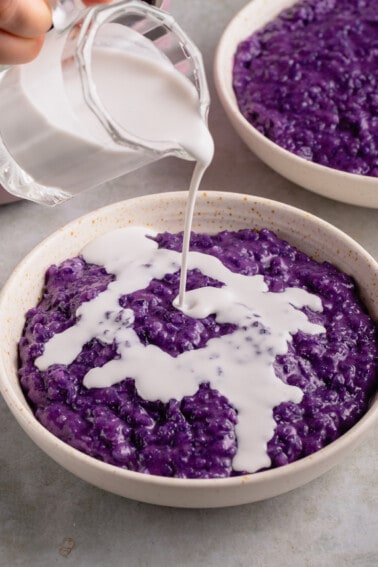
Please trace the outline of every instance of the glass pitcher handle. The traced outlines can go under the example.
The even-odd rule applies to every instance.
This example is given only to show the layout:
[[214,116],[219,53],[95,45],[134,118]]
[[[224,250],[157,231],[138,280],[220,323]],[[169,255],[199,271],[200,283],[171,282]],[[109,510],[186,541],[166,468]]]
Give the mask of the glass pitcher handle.
[[86,8],[83,3],[79,0],[50,0],[53,10],[53,20],[54,28],[58,30],[63,30],[67,28],[75,20],[77,16],[83,12]]
[[[53,19],[54,27],[59,30],[66,29],[76,18],[80,14],[87,8],[80,0],[50,0],[53,10]],[[148,3],[154,6],[165,10],[169,9],[170,0],[150,0]]]

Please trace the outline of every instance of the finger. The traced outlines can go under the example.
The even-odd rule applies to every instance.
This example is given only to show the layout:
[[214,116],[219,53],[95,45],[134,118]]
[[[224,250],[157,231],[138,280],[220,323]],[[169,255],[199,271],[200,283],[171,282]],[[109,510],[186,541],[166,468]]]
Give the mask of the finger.
[[52,17],[51,10],[48,4],[45,0],[0,0],[0,29],[5,31],[11,34],[25,38],[36,38],[49,30],[52,23]]
[[8,65],[12,65],[31,62],[37,56],[42,47],[44,39],[44,34],[35,38],[21,38],[0,30],[0,64]]

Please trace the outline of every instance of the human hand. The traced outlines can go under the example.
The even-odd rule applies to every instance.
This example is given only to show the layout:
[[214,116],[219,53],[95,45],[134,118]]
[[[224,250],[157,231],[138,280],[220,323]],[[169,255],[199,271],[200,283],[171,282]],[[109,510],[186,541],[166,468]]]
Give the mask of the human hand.
[[[0,0],[0,63],[5,65],[26,63],[34,59],[38,54],[43,44],[45,33],[51,28],[52,22],[52,15],[49,0]],[[107,2],[110,0],[82,0],[83,4],[88,6]]]

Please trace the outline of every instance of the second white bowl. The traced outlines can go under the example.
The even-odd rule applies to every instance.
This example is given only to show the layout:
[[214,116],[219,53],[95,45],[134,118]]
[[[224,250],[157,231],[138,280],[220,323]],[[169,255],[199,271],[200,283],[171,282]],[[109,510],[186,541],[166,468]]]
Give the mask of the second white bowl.
[[263,161],[273,169],[291,181],[307,189],[324,196],[346,203],[373,208],[378,208],[378,178],[358,175],[340,171],[310,162],[291,153],[272,142],[264,136],[245,119],[239,109],[232,85],[233,63],[236,50],[239,43],[273,19],[284,9],[295,4],[298,0],[277,0],[270,2],[263,0],[253,0],[244,7],[234,18],[223,33],[217,48],[214,67],[215,82],[220,99],[227,115],[235,129],[250,149]]

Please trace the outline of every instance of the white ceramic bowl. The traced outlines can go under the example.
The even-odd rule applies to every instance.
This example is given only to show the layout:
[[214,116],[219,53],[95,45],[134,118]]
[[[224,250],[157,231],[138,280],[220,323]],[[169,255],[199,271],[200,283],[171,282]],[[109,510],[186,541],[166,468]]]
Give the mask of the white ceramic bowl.
[[244,7],[234,18],[223,33],[216,52],[214,70],[216,88],[222,104],[233,126],[247,145],[256,155],[273,169],[291,181],[307,189],[324,196],[346,203],[374,208],[378,208],[378,178],[364,176],[343,172],[310,162],[291,153],[267,139],[245,119],[239,110],[232,86],[232,76],[233,60],[238,44],[273,19],[284,9],[296,3],[297,0],[253,0]]
[[[0,306],[0,389],[7,404],[22,427],[40,448],[61,465],[81,478],[101,488],[129,498],[156,504],[183,507],[218,507],[247,503],[268,498],[291,490],[310,481],[335,465],[366,436],[378,419],[378,398],[362,419],[350,431],[322,450],[297,462],[277,469],[246,476],[218,480],[195,480],[171,479],[131,472],[103,463],[72,448],[48,432],[34,417],[22,393],[17,376],[17,344],[23,328],[25,312],[37,303],[40,297],[44,274],[48,266],[78,254],[84,245],[104,232],[121,226],[140,225],[149,226],[159,230],[182,231],[187,192],[179,192],[142,197],[115,204],[82,217],[56,232],[33,250],[16,269],[1,293]],[[214,233],[224,229],[255,228],[267,227],[317,259],[331,261],[346,272],[354,275],[360,285],[364,300],[372,315],[378,319],[378,265],[359,245],[343,233],[322,220],[292,207],[266,199],[229,193],[211,192],[199,194],[195,212],[194,230]]]

